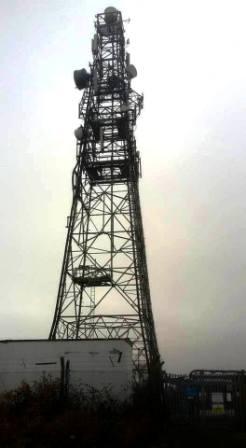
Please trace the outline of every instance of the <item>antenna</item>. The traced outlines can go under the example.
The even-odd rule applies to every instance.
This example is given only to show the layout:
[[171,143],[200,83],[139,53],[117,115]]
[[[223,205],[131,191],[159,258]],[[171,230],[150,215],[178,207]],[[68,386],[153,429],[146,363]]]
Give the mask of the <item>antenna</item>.
[[110,7],[96,16],[95,34],[92,40],[92,53],[93,61],[88,72],[84,69],[74,71],[74,81],[78,90],[84,90],[79,106],[79,115],[82,125],[75,130],[77,158],[72,177],[73,193],[72,203],[55,313],[50,333],[50,339],[128,339],[132,345],[134,373],[137,380],[145,379],[154,372],[160,372],[160,361],[152,310],[138,185],[141,172],[141,161],[134,134],[137,119],[143,106],[143,97],[130,88],[131,80],[137,76],[137,71],[125,51],[125,41],[122,15],[116,8]]

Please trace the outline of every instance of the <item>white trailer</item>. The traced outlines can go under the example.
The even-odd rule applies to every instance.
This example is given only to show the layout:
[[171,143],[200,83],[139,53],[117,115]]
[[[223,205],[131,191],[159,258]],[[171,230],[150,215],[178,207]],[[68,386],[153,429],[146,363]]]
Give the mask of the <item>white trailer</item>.
[[41,380],[43,376],[56,379],[60,378],[63,382],[65,377],[71,386],[85,390],[92,388],[100,391],[106,388],[111,391],[112,396],[119,399],[124,399],[128,397],[131,392],[132,382],[132,347],[129,340],[112,339],[111,340],[16,340],[0,341],[0,393],[4,392],[17,388],[23,381],[31,385],[36,381]]

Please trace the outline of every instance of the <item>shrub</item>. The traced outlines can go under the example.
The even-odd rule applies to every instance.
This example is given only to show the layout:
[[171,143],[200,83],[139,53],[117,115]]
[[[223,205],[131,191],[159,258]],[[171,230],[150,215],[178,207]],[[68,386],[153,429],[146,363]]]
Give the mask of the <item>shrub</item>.
[[10,448],[15,447],[22,448],[50,448],[55,446],[64,447],[108,447],[131,447],[141,444],[142,447],[149,446],[150,440],[154,440],[158,435],[158,423],[153,414],[150,404],[150,397],[148,389],[137,387],[130,402],[120,402],[113,398],[109,389],[99,391],[88,386],[80,389],[70,389],[68,396],[61,395],[60,382],[45,377],[39,382],[34,383],[32,387],[24,383],[14,391],[1,395],[0,400],[0,448]]

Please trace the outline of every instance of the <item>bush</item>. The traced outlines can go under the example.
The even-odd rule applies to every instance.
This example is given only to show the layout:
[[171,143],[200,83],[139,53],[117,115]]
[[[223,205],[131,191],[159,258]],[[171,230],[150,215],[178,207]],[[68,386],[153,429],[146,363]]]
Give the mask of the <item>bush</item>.
[[118,448],[138,446],[146,447],[157,438],[160,431],[159,423],[151,407],[151,398],[147,389],[137,387],[130,402],[119,402],[112,397],[108,388],[101,391],[91,388],[77,390],[71,389],[67,397],[60,391],[60,382],[44,377],[41,382],[37,382],[31,387],[25,382],[17,389],[0,396],[0,448],[10,448],[14,447],[25,448],[77,447],[120,447]]

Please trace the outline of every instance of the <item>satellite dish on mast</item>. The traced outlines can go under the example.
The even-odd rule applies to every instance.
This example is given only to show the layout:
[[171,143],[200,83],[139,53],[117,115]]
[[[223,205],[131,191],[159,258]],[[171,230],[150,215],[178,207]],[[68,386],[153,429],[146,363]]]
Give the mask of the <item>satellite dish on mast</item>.
[[74,134],[77,140],[80,141],[82,140],[84,132],[83,129],[82,124],[81,126],[77,128],[74,132]]
[[80,90],[84,89],[84,88],[88,87],[89,82],[90,78],[90,74],[85,70],[87,69],[83,69],[79,70],[75,70],[74,73],[74,80],[76,87]]
[[135,78],[137,76],[137,72],[136,68],[133,64],[129,64],[126,68],[126,71],[129,79]]
[[108,7],[104,10],[105,18],[105,22],[109,25],[115,23],[118,19],[118,10],[116,8],[112,7]]

